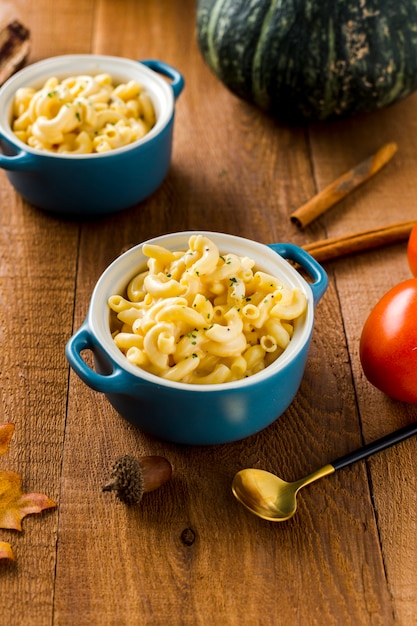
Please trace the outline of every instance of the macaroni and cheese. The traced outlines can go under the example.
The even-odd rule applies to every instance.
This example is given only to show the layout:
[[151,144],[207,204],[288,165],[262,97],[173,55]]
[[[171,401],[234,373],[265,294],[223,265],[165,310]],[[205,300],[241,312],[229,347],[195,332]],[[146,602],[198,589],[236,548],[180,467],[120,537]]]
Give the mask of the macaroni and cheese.
[[301,290],[288,287],[272,275],[254,268],[255,262],[249,258],[231,254],[220,254],[216,245],[204,235],[192,235],[188,240],[189,250],[173,252],[155,244],[144,244],[143,253],[148,257],[147,268],[131,280],[124,295],[113,295],[107,300],[113,316],[112,335],[115,343],[130,362],[149,372],[169,380],[197,384],[224,383],[248,377],[268,366],[286,349],[293,335],[295,321],[305,313],[307,304],[306,296]]
[[95,76],[83,75],[69,77],[61,81],[54,77],[47,80],[42,88],[38,90],[27,87],[18,89],[14,97],[12,129],[17,137],[32,148],[59,153],[81,154],[86,153],[103,153],[129,144],[145,136],[156,122],[155,110],[150,96],[138,82],[133,80],[115,86],[110,74],[99,74]]

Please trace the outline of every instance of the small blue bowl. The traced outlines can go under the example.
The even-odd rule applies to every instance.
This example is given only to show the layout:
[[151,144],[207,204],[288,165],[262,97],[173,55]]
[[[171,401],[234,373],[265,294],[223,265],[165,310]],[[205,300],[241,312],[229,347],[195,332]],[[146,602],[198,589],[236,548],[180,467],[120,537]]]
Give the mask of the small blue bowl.
[[[93,217],[120,211],[140,202],[152,194],[163,182],[171,163],[175,102],[184,87],[184,79],[179,72],[167,64],[157,60],[146,60],[139,62],[123,58],[97,55],[65,55],[44,60],[28,66],[11,77],[0,89],[0,167],[5,169],[11,184],[30,203],[47,211],[72,217]],[[56,77],[60,80],[68,76],[94,75],[107,72],[117,82],[126,82],[133,79],[142,84],[152,99],[157,120],[150,132],[141,139],[127,146],[104,153],[84,154],[59,154],[33,149],[18,139],[11,129],[12,105],[17,89],[25,87],[41,88],[48,78]]]
[[[242,439],[263,429],[276,420],[292,402],[298,390],[304,371],[313,328],[315,306],[327,288],[327,275],[321,266],[304,250],[292,244],[274,244],[269,246],[246,239],[222,233],[202,232],[217,245],[221,254],[232,253],[254,259],[256,268],[270,273],[289,286],[303,291],[307,299],[307,312],[295,322],[293,336],[287,348],[277,360],[260,372],[244,379],[228,383],[203,385],[169,381],[149,373],[130,363],[116,346],[111,336],[108,298],[115,294],[123,294],[129,281],[145,266],[147,259],[143,253],[141,244],[129,250],[113,262],[103,273],[94,290],[85,322],[67,343],[66,355],[72,367],[82,380],[94,390],[104,393],[115,409],[130,422],[145,432],[162,439],[178,443],[200,445],[226,443]],[[165,247],[172,251],[188,249],[189,237],[195,232],[183,232],[158,237],[147,242]],[[310,275],[312,282],[308,283],[286,259],[296,262]],[[96,369],[89,367],[81,356],[84,350],[92,351]]]

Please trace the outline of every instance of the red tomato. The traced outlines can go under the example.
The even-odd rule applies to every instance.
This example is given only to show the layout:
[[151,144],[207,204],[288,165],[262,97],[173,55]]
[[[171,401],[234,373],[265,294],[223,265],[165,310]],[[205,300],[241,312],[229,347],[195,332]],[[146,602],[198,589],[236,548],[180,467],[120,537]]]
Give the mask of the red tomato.
[[417,277],[417,222],[412,230],[408,241],[407,254],[409,266],[413,275]]
[[417,403],[417,277],[402,282],[386,293],[376,305],[369,315],[364,325],[360,341],[360,358],[364,373],[368,380],[376,387],[391,397],[406,402]]

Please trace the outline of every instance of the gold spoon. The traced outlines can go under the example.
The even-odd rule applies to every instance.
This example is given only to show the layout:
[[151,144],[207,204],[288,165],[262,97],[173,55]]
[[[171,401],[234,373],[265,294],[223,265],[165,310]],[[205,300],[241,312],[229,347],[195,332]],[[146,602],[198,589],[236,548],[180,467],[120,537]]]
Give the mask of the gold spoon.
[[290,483],[267,471],[253,468],[243,469],[235,475],[232,484],[232,491],[235,496],[249,511],[266,520],[273,521],[286,521],[295,514],[297,506],[296,495],[301,488],[315,481],[340,469],[390,447],[412,436],[417,434],[417,422],[416,422],[394,432],[360,448],[324,466],[305,477]]

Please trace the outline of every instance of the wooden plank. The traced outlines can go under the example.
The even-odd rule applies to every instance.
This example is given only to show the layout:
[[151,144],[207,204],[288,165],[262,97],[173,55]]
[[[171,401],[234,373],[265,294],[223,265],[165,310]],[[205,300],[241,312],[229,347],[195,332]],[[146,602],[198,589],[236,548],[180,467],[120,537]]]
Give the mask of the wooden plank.
[[95,0],[76,1],[70,0],[38,0],[34,3],[29,0],[12,0],[21,20],[31,32],[31,50],[29,62],[34,62],[48,57],[69,54],[79,54],[91,52],[91,48],[95,17]]
[[[66,413],[66,398],[68,382],[68,369],[62,348],[70,333],[73,314],[73,289],[75,276],[78,233],[78,226],[59,222],[24,204],[2,179],[0,230],[0,316],[2,344],[0,355],[0,421],[15,423],[15,433],[8,454],[0,460],[2,469],[11,469],[22,475],[24,491],[45,493],[57,503],[60,497],[60,477]],[[1,567],[2,591],[2,622],[10,624],[26,623],[35,626],[43,626],[51,621],[57,534],[58,511],[50,510],[38,516],[31,516],[23,521],[23,532],[1,531],[2,540],[10,541],[17,560],[6,568]]]
[[[319,189],[330,175],[329,155],[337,156],[339,169],[359,159],[386,141],[392,140],[398,143],[399,149],[392,162],[371,181],[320,221],[330,236],[351,231],[355,228],[370,228],[400,220],[417,219],[416,191],[417,181],[411,173],[417,165],[411,129],[414,124],[416,97],[412,97],[390,108],[349,122],[327,126],[326,132],[317,128],[311,132],[316,175]],[[332,264],[346,332],[363,432],[364,440],[369,441],[413,421],[413,407],[390,400],[369,384],[363,375],[359,358],[359,338],[364,321],[379,298],[395,284],[410,277],[406,256],[406,243],[358,255]],[[397,449],[388,451],[369,462],[371,493],[374,500],[389,591],[393,598],[393,610],[399,625],[412,623],[415,611],[414,599],[415,573],[417,568],[416,517],[416,469],[411,461],[416,441],[403,443],[401,452]],[[346,148],[343,152],[338,149],[339,144]]]
[[[1,459],[1,468],[10,468],[22,475],[24,492],[43,492],[59,504],[62,456],[65,427],[68,380],[68,368],[63,348],[71,332],[74,306],[74,290],[79,229],[78,224],[58,220],[26,204],[15,192],[8,181],[4,171],[0,171],[0,322],[2,345],[0,353],[0,422],[15,422],[15,433],[8,454]],[[1,530],[1,538],[11,543],[17,560],[13,563],[1,563],[0,572],[2,592],[1,623],[45,626],[53,622],[53,598],[59,509],[31,516],[23,520],[23,533]],[[23,0],[14,3],[21,21],[32,31],[29,63],[49,55],[88,50],[88,32],[92,19],[91,12],[93,3],[55,2],[44,0],[35,3]],[[67,22],[64,36],[57,25]],[[80,46],[75,42],[79,35]]]

